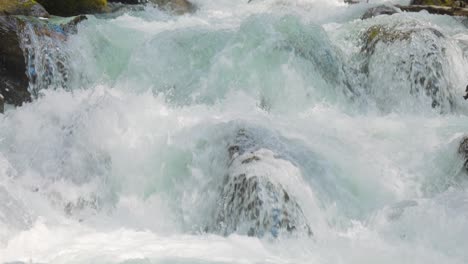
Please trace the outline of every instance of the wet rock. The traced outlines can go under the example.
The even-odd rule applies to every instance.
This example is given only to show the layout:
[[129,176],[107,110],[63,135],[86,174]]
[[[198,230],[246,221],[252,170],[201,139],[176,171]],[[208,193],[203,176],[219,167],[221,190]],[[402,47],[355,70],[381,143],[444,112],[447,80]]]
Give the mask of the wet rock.
[[399,12],[400,11],[396,8],[392,6],[384,5],[379,5],[381,6],[374,7],[367,10],[361,18],[362,19],[368,19],[376,16],[383,15],[391,15]]
[[464,0],[463,1],[443,0],[413,0],[409,6],[397,5],[397,7],[404,11],[411,12],[419,12],[424,10],[432,14],[448,15],[453,16],[468,16],[468,10],[467,5],[468,1]]
[[444,6],[451,6],[457,1],[449,0],[412,0],[410,4],[413,5],[427,5]]
[[124,4],[131,5],[143,4],[147,2],[148,1],[138,0],[106,0],[110,3],[120,3]]
[[411,94],[419,94],[421,90],[426,95],[432,99],[431,107],[445,107],[440,111],[451,111],[454,106],[455,98],[449,81],[444,79],[447,74],[448,69],[444,68],[444,62],[446,49],[443,43],[445,36],[439,31],[435,29],[416,25],[412,26],[405,24],[393,26],[376,25],[371,27],[362,34],[361,38],[363,42],[361,52],[366,58],[361,71],[368,75],[372,70],[369,65],[372,57],[378,48],[382,51],[387,47],[391,47],[394,45],[420,45],[416,52],[410,53],[400,53],[401,60],[395,67],[399,68],[399,72],[407,72],[408,76],[403,78],[410,81],[409,88]]
[[3,95],[0,94],[0,113],[4,113],[4,99]]
[[461,141],[459,145],[458,152],[462,158],[464,162],[464,167],[467,171],[468,169],[468,136],[465,136]]
[[113,3],[132,4],[143,4],[148,2],[148,0],[108,0],[108,2]]
[[377,44],[380,43],[390,44],[399,41],[410,41],[412,35],[416,34],[422,31],[427,31],[436,36],[440,38],[444,37],[442,33],[436,29],[430,28],[405,29],[391,28],[386,27],[382,25],[376,25],[369,28],[361,37],[364,43],[362,51],[368,53],[373,53]]
[[24,25],[19,19],[8,16],[0,16],[0,94],[2,94],[6,103],[12,104],[18,106],[22,105],[22,103],[30,101],[31,97],[28,91],[28,78],[26,74],[26,65],[18,33]]
[[344,0],[344,3],[351,4],[358,4],[361,2],[358,0]]
[[39,17],[49,17],[49,13],[39,4],[33,0],[2,0],[0,3],[0,15],[19,15]]
[[192,3],[186,0],[150,0],[150,2],[158,6],[159,8],[171,11],[178,15],[180,15],[194,12],[196,8],[195,7]]
[[68,34],[76,34],[77,32],[77,27],[80,22],[87,20],[87,17],[84,15],[80,15],[73,18],[73,19],[66,23],[60,25],[64,32]]
[[277,237],[283,234],[295,234],[299,235],[312,236],[313,234],[299,205],[289,193],[280,184],[270,181],[267,177],[261,176],[249,176],[243,174],[235,176],[231,175],[227,177],[225,186],[222,193],[221,204],[217,212],[215,232],[227,235],[234,233],[251,236],[260,237],[266,236]]
[[50,14],[60,16],[74,16],[82,14],[99,13],[104,11],[107,4],[107,0],[36,0],[46,8]]
[[233,233],[257,237],[270,237],[275,238],[286,235],[311,237],[313,234],[302,209],[293,194],[264,168],[280,162],[287,163],[287,161],[280,159],[272,151],[264,149],[254,150],[253,142],[244,130],[240,130],[237,136],[236,144],[229,146],[228,151],[230,158],[229,171],[225,178],[221,192],[217,210],[214,217],[215,221],[214,226],[210,227],[207,231],[225,235],[229,235]]
[[[38,63],[35,59],[41,54],[34,54],[33,50],[42,48],[37,43],[33,43],[33,39],[48,38],[50,41],[44,44],[46,46],[41,51],[43,56],[47,51],[54,52],[53,44],[62,42],[66,39],[68,34],[76,33],[78,23],[86,19],[86,16],[79,16],[64,24],[53,24],[43,20],[30,17],[24,18],[9,16],[0,16],[0,94],[3,95],[5,103],[21,106],[25,102],[29,102],[32,98],[29,88],[30,84],[34,84],[40,77],[35,64]],[[54,60],[49,63],[56,63]]]

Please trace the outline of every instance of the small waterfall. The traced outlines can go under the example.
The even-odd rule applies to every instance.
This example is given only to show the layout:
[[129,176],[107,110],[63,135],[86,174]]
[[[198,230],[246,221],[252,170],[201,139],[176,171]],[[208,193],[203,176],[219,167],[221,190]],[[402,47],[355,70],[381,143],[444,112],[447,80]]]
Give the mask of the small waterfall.
[[56,22],[43,21],[30,18],[32,19],[25,20],[21,31],[19,34],[21,41],[21,46],[25,55],[26,65],[26,71],[29,81],[29,91],[34,97],[38,96],[41,90],[48,89],[54,90],[59,89],[70,90],[70,83],[73,72],[71,68],[72,60],[68,52],[67,39],[70,33],[70,29],[64,24],[60,24]]

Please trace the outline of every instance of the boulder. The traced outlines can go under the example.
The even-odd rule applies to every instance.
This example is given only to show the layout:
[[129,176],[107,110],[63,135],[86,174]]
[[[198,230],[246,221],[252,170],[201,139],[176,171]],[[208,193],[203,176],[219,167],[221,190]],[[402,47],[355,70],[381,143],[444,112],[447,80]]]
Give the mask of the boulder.
[[39,4],[33,0],[2,0],[0,3],[0,15],[19,15],[39,17],[49,17],[49,13]]
[[107,0],[36,0],[41,4],[53,15],[62,16],[74,16],[82,14],[93,13],[99,13],[104,11],[107,4]]
[[362,19],[368,19],[376,16],[383,15],[391,15],[399,12],[399,11],[396,7],[385,5],[380,5],[369,9],[365,12],[361,18]]
[[[361,71],[369,75],[372,70],[369,65],[372,58],[377,49],[382,53],[386,49],[391,47],[416,45],[421,46],[414,53],[402,52],[399,57],[400,61],[395,63],[395,78],[401,78],[406,81],[403,87],[408,87],[410,94],[420,94],[421,92],[432,99],[432,108],[440,107],[441,112],[448,112],[452,110],[455,104],[455,97],[454,90],[449,80],[443,78],[447,73],[448,69],[443,65],[447,65],[443,61],[446,57],[446,45],[444,45],[445,36],[439,31],[435,29],[421,25],[411,25],[400,24],[393,26],[375,25],[367,29],[362,35],[362,39],[363,43],[361,51],[365,58]],[[404,77],[400,76],[403,72],[408,74]]]
[[412,35],[420,33],[424,31],[428,32],[434,35],[439,38],[444,37],[442,33],[436,29],[430,28],[403,29],[393,28],[389,28],[382,25],[376,25],[369,28],[361,37],[364,43],[362,51],[368,53],[373,53],[375,48],[378,43],[384,43],[389,44],[393,43],[397,41],[410,41]]
[[18,106],[22,105],[23,102],[30,101],[31,97],[30,93],[28,91],[28,78],[26,74],[26,65],[25,60],[18,35],[18,33],[24,25],[19,19],[8,16],[0,16],[0,93],[4,98],[4,102]]
[[295,196],[287,188],[271,175],[271,164],[283,163],[290,164],[289,162],[276,157],[272,151],[265,149],[254,150],[247,135],[241,130],[238,135],[237,144],[232,145],[227,149],[230,157],[229,170],[225,178],[214,218],[216,223],[207,230],[226,236],[234,233],[257,237],[269,237],[274,238],[291,235],[309,237],[313,235],[307,219]]

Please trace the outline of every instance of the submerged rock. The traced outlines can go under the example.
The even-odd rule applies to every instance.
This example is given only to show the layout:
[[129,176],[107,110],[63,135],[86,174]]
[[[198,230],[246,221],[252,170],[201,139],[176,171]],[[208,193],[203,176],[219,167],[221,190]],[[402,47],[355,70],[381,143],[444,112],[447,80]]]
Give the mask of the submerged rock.
[[194,12],[196,8],[195,7],[192,3],[186,0],[148,0],[152,3],[158,6],[159,8],[171,11],[175,13],[176,14],[180,15],[188,13]]
[[268,173],[268,166],[281,162],[291,164],[286,161],[275,157],[274,153],[265,149],[261,149],[254,151],[249,150],[251,143],[242,129],[238,136],[240,145],[232,145],[227,149],[231,158],[228,173],[224,182],[215,216],[215,225],[209,231],[225,235],[234,233],[251,236],[260,237],[266,236],[275,238],[283,235],[312,236],[313,234],[306,218],[294,195],[287,190],[280,182]]
[[91,13],[98,13],[104,11],[107,4],[107,0],[36,0],[41,4],[53,15],[62,16],[74,16],[82,14]]
[[376,16],[383,15],[391,15],[399,12],[399,11],[396,7],[385,5],[379,5],[381,6],[374,7],[369,9],[365,12],[361,18],[362,19],[368,19]]
[[19,15],[39,17],[49,17],[49,13],[39,4],[33,0],[2,0],[0,3],[0,15]]

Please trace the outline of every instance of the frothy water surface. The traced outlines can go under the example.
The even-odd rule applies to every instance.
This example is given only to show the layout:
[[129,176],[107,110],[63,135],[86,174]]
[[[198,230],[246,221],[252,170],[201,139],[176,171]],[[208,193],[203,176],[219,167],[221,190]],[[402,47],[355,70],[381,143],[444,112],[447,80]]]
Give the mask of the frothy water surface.
[[[8,107],[0,121],[0,262],[53,263],[407,263],[468,263],[468,178],[456,150],[461,139],[468,129],[467,106],[461,97],[468,82],[468,29],[455,17],[403,13],[360,20],[366,6],[347,6],[338,1],[253,1],[249,4],[238,1],[199,1],[197,13],[177,17],[151,7],[110,17],[91,17],[79,25],[78,33],[67,40],[50,58],[66,58],[66,78],[48,78],[46,82],[30,87],[40,94],[36,100],[19,108]],[[282,185],[300,206],[314,236],[250,237],[235,233],[228,236],[211,232],[226,175],[246,171],[262,175]],[[366,31],[374,25],[401,32],[418,29],[410,37],[376,43],[371,53],[363,51]],[[229,151],[240,130],[246,135],[245,146],[254,150],[259,162],[245,169],[240,161],[232,162]],[[32,63],[39,64],[49,56],[45,52]],[[434,90],[425,92],[429,81]],[[32,39],[40,44],[51,40]]]

